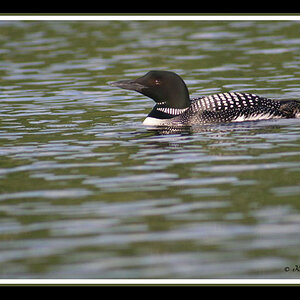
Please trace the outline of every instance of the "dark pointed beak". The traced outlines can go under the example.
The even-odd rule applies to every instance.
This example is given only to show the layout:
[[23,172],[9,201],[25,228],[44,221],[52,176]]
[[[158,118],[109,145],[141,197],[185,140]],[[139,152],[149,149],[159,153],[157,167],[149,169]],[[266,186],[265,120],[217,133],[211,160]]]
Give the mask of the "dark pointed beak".
[[110,82],[109,84],[112,86],[118,87],[123,89],[134,90],[140,92],[141,92],[141,90],[145,88],[145,86],[137,82],[135,81],[137,80],[119,80],[121,81]]

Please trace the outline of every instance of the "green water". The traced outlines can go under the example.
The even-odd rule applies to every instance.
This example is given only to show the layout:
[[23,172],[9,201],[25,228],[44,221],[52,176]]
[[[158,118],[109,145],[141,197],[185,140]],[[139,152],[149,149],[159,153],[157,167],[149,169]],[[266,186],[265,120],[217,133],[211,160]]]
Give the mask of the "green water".
[[227,91],[249,92],[276,99],[300,99],[300,22],[238,21],[98,21],[8,22],[0,21],[0,278],[272,278],[299,278],[300,272],[292,269],[300,263],[300,123],[297,119],[250,122],[212,126],[181,132],[157,132],[145,129],[141,124],[154,103],[142,95],[109,86],[106,82],[140,76],[152,69],[172,70],[181,75],[187,83],[192,97]]

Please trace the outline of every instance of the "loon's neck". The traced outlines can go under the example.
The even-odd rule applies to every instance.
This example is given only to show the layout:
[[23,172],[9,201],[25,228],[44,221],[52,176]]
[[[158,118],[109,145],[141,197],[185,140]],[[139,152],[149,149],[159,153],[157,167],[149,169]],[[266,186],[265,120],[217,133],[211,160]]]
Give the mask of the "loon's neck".
[[151,112],[149,113],[148,117],[152,117],[160,119],[169,119],[179,115],[186,111],[189,107],[183,108],[177,108],[167,107],[164,105],[155,105]]
[[163,104],[157,104],[148,115],[146,119],[144,120],[143,124],[146,125],[151,125],[156,126],[165,125],[168,121],[169,120],[175,117],[180,115],[188,109],[190,107],[184,108],[177,108],[167,107]]

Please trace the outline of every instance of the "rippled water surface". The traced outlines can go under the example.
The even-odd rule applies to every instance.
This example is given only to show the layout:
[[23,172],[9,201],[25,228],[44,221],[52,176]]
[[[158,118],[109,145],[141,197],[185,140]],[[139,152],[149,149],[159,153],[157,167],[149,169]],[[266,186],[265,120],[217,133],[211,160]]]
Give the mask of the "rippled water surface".
[[173,70],[185,79],[192,97],[227,91],[249,92],[276,99],[300,99],[300,23],[295,21],[288,22],[262,21],[148,21],[46,22],[0,21],[0,27],[0,231],[0,278],[299,278],[300,274],[294,266],[300,264],[300,123],[298,119],[249,122],[194,128],[180,132],[148,130],[140,124],[153,106],[153,101],[137,93],[117,89],[108,85],[109,81],[140,76],[152,69]]

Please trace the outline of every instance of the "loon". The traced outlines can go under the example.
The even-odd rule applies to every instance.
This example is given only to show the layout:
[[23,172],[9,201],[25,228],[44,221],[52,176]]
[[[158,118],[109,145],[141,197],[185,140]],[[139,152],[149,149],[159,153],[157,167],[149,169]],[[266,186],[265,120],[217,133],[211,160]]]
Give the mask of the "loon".
[[109,83],[113,86],[136,91],[154,100],[156,104],[143,123],[144,125],[159,126],[188,126],[247,121],[272,119],[277,118],[295,118],[300,117],[300,103],[296,100],[273,100],[253,94],[236,92],[221,93],[190,99],[188,88],[182,78],[176,73],[169,71],[154,70],[141,77],[133,80],[122,80]]

